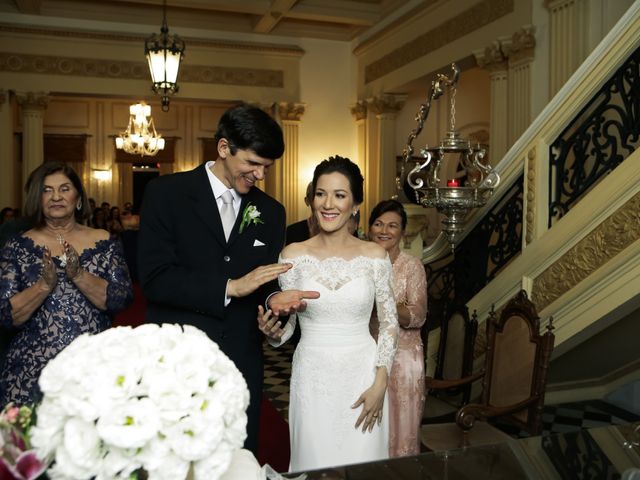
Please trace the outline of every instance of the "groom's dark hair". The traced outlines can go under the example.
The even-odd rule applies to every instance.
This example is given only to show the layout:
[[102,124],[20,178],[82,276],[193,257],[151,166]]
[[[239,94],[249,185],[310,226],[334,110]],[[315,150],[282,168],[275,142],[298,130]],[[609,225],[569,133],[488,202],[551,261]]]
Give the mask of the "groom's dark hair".
[[225,138],[229,143],[231,154],[235,155],[238,149],[251,150],[261,157],[274,160],[280,158],[284,151],[284,142],[282,130],[278,124],[268,113],[257,107],[243,103],[226,111],[220,119],[214,139],[217,145],[220,139]]

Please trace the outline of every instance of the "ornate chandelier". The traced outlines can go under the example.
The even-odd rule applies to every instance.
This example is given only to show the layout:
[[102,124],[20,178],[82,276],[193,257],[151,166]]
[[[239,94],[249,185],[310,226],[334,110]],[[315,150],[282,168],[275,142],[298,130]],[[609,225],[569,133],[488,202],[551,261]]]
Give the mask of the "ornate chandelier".
[[165,145],[165,139],[161,135],[156,132],[151,113],[151,107],[142,102],[130,106],[130,116],[128,125],[126,130],[119,135],[115,140],[117,149],[121,149],[128,153],[143,156],[155,156],[159,150],[163,150]]
[[[402,188],[405,182],[413,189],[417,203],[429,208],[435,208],[444,215],[443,230],[453,252],[463,233],[466,217],[470,210],[485,205],[500,181],[500,177],[485,160],[486,150],[479,145],[473,146],[469,140],[462,138],[455,128],[455,101],[456,85],[461,71],[454,62],[451,66],[453,71],[451,78],[439,73],[432,82],[429,97],[420,107],[416,115],[417,127],[410,133],[403,155],[400,177],[396,179],[398,188]],[[436,148],[425,147],[420,149],[419,162],[413,155],[413,142],[422,130],[433,101],[444,93],[445,88],[449,88],[451,113],[450,130],[446,132],[444,138]],[[415,165],[405,178],[405,167],[413,160]],[[449,174],[449,178],[442,179],[443,170]]]
[[145,40],[145,55],[147,58],[152,80],[152,90],[157,94],[161,95],[161,107],[164,112],[169,111],[169,97],[178,91],[177,79],[182,58],[184,57],[185,45],[184,41],[176,35],[169,35],[166,17],[166,0],[163,1],[163,21],[160,35],[155,33]]

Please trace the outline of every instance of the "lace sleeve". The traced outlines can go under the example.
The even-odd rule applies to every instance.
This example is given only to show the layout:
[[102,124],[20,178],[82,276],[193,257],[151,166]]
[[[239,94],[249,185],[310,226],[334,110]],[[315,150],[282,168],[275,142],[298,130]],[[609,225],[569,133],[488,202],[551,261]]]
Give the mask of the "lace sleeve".
[[406,297],[404,303],[410,314],[410,321],[406,328],[421,328],[426,319],[427,309],[427,283],[425,270],[423,265],[416,257],[412,257],[407,265],[406,273]]
[[[279,275],[278,280],[280,288],[283,291],[297,288],[298,276],[298,270],[294,267],[283,274]],[[279,342],[277,342],[267,338],[268,343],[273,347],[277,348],[285,343],[290,339],[294,332],[297,321],[297,315],[294,313],[290,315],[288,320],[284,327],[285,331]],[[280,255],[278,262],[281,263],[286,263]]]
[[374,263],[374,278],[376,294],[376,303],[377,315],[379,322],[379,329],[377,351],[376,366],[382,366],[386,367],[388,373],[390,373],[397,345],[397,341],[399,328],[396,306],[392,286],[392,267],[388,257],[384,260],[379,260]]
[[0,251],[0,270],[1,274],[0,281],[0,327],[9,328],[13,327],[12,307],[10,301],[11,297],[18,293],[19,269],[17,262],[17,253],[13,247],[14,243],[10,242]]
[[124,309],[130,304],[133,299],[133,294],[132,285],[127,265],[124,258],[124,254],[121,243],[112,237],[109,242],[105,256],[105,264],[104,277],[107,282],[107,292],[106,305],[108,313],[114,313]]

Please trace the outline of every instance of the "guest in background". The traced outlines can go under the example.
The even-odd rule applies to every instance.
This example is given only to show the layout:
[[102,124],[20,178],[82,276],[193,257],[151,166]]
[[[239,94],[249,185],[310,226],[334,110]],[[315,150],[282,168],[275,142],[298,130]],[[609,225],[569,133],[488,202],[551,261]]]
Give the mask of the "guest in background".
[[[424,357],[420,330],[426,319],[427,304],[426,275],[424,267],[420,260],[400,250],[400,244],[407,222],[407,216],[402,204],[395,200],[384,200],[373,208],[369,221],[369,238],[383,247],[388,253],[393,266],[394,292],[400,327],[398,345],[389,380],[389,412],[390,428],[389,455],[393,457],[418,454],[420,450],[419,433],[425,399],[424,384]],[[372,334],[376,339],[378,328],[378,320],[374,312],[370,325]]]
[[115,206],[110,208],[110,218],[108,222],[107,221],[108,230],[111,234],[119,236],[124,230],[124,228],[121,220],[120,211],[119,207]]
[[139,228],[140,219],[139,215],[133,213],[133,206],[131,202],[124,202],[123,209],[121,215],[121,222],[124,230],[138,230]]
[[318,233],[318,224],[312,209],[313,196],[313,185],[311,181],[307,186],[304,201],[307,206],[311,209],[309,218],[289,225],[286,229],[286,245],[295,242],[301,242],[306,240]]
[[131,283],[119,243],[110,238],[108,232],[82,225],[89,212],[87,198],[79,177],[73,169],[61,162],[47,162],[32,172],[26,186],[25,214],[33,227],[22,235],[11,238],[0,252],[0,327],[14,329],[15,333],[0,370],[0,405],[11,401],[21,404],[35,402],[39,396],[37,380],[46,363],[82,333],[97,333],[111,326],[111,314],[124,308],[132,299]]
[[93,212],[92,227],[98,229],[108,230],[108,225],[103,208],[96,208]]

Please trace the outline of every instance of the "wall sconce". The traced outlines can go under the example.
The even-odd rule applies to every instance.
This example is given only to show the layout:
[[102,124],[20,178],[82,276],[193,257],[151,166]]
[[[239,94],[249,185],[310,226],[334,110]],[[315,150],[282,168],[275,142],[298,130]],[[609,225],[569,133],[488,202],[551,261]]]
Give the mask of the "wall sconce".
[[109,170],[103,169],[92,169],[92,174],[93,178],[100,182],[104,182],[111,181],[112,177],[112,172],[109,168]]

